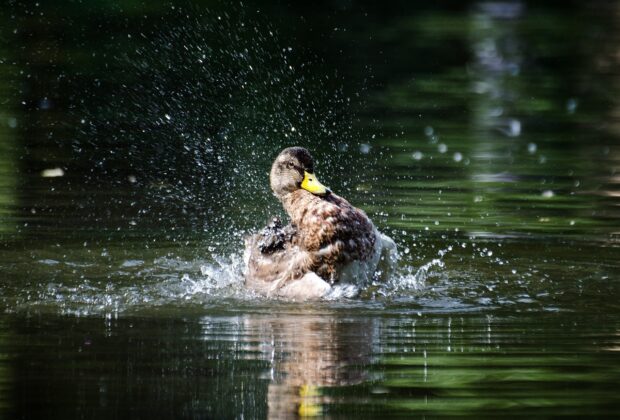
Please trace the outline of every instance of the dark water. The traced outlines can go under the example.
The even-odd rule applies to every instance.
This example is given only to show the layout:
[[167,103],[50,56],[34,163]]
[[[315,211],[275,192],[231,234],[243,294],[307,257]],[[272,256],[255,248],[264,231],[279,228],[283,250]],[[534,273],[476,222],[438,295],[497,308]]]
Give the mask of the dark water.
[[[352,418],[530,415],[535,416],[615,416],[620,408],[620,34],[620,2],[443,2],[426,6],[400,2],[328,1],[304,5],[276,2],[143,4],[136,2],[9,2],[0,11],[0,418],[160,418],[283,418],[301,415]],[[281,211],[268,189],[266,171],[280,149],[295,143],[313,150],[321,180],[367,212],[379,228],[397,241],[401,256],[398,270],[387,284],[373,285],[353,299],[337,298],[317,303],[282,302],[257,297],[243,290],[241,254],[244,236]]]

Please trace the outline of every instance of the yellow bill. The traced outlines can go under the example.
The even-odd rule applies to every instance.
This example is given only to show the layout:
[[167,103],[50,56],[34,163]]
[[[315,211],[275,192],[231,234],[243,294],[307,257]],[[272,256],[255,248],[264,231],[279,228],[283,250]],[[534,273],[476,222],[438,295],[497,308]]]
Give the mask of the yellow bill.
[[301,188],[302,188],[316,195],[323,195],[327,193],[327,188],[319,182],[315,175],[304,171],[304,178],[301,184]]

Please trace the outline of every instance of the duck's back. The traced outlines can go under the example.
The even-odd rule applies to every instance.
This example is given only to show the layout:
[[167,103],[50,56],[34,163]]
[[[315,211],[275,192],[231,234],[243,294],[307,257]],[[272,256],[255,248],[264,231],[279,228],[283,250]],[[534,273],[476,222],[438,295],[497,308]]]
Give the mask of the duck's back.
[[352,206],[347,200],[332,193],[325,197],[318,197],[303,191],[298,191],[288,207],[292,222],[297,226],[299,246],[309,252],[313,257],[313,262],[310,269],[326,280],[332,283],[339,280],[341,270],[352,261],[367,261],[374,257],[376,249],[377,233],[375,227],[363,211]]
[[[304,191],[299,191],[291,194],[291,199],[284,204],[291,218],[291,224],[284,226],[268,226],[260,233],[247,238],[245,255],[246,265],[246,284],[253,289],[264,294],[278,293],[308,274],[312,274],[332,284],[342,281],[360,283],[373,278],[386,243],[394,250],[393,241],[386,242],[363,211],[354,207],[346,200],[334,194],[323,197],[318,197]],[[313,288],[317,281],[312,280]]]

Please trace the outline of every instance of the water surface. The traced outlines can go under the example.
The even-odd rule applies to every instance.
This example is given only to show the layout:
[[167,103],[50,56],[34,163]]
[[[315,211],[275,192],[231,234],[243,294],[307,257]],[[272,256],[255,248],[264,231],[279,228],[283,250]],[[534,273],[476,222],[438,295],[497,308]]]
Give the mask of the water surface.
[[[613,2],[578,3],[474,2],[427,5],[326,2],[315,6],[280,3],[123,5],[112,2],[43,5],[12,2],[0,12],[0,407],[3,417],[90,418],[137,416],[188,418],[280,418],[309,415],[344,418],[529,415],[542,417],[565,415],[612,416],[618,412],[620,372],[620,150],[618,49],[620,5]],[[243,290],[241,254],[244,237],[283,211],[268,190],[267,170],[281,148],[295,144],[312,149],[322,181],[368,213],[378,227],[399,243],[400,267],[387,284],[375,284],[354,297],[309,304],[265,299]]]

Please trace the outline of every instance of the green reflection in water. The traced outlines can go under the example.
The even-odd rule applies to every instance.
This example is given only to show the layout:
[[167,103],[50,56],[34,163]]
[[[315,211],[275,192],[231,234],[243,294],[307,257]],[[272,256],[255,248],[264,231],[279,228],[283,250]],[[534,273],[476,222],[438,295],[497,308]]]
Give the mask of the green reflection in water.
[[[603,87],[606,83],[591,64],[594,57],[587,39],[592,28],[587,26],[571,31],[575,20],[539,11],[526,14],[524,8],[516,7],[506,15],[498,16],[484,2],[473,6],[468,16],[435,12],[412,16],[397,22],[382,33],[382,39],[422,51],[434,45],[442,47],[443,54],[422,54],[419,58],[429,70],[415,71],[411,77],[394,77],[386,80],[386,88],[373,94],[365,123],[369,126],[379,114],[384,134],[371,143],[384,154],[373,174],[379,183],[361,185],[358,189],[380,196],[368,207],[375,215],[389,208],[389,226],[413,231],[427,229],[436,233],[458,231],[474,236],[527,236],[586,237],[597,240],[614,241],[609,218],[618,218],[611,194],[596,192],[604,178],[614,171],[613,149],[617,140],[597,128],[604,123],[601,111],[609,106],[608,97],[583,90],[579,81],[583,78]],[[565,53],[550,45],[557,33],[571,33],[571,44],[577,49],[569,56],[562,74],[533,67],[531,61],[550,61]],[[552,22],[551,28],[537,23]],[[385,166],[393,171],[385,177]]]
[[5,330],[5,326],[3,322],[0,322],[0,417],[10,409],[11,403],[10,395],[11,393],[12,373],[9,363],[9,357],[6,351],[8,341],[9,343],[11,337]]
[[[160,6],[135,4],[124,12],[101,1],[96,11],[67,1],[67,9],[47,5],[46,18],[24,17],[39,37],[18,38],[30,55],[47,57],[43,45],[58,33],[66,33],[58,59],[62,69],[24,65],[24,70],[45,81],[60,72],[74,96],[57,87],[54,120],[37,119],[37,112],[21,112],[18,137],[34,156],[23,164],[26,181],[16,176],[14,149],[9,108],[0,112],[0,232],[15,203],[15,182],[20,184],[21,223],[29,220],[31,208],[42,207],[40,224],[23,230],[28,242],[0,253],[0,268],[9,281],[0,283],[0,300],[13,321],[11,339],[0,339],[0,349],[10,345],[11,377],[7,376],[0,350],[0,392],[8,379],[19,414],[56,408],[58,418],[101,416],[143,408],[145,413],[222,418],[237,412],[258,419],[278,403],[287,414],[304,411],[362,418],[386,414],[482,415],[527,413],[529,407],[548,408],[537,415],[608,414],[617,407],[617,347],[618,281],[617,250],[589,242],[605,241],[618,224],[617,189],[609,188],[609,169],[619,161],[617,133],[596,130],[609,117],[604,92],[610,86],[589,63],[597,61],[599,43],[578,42],[589,29],[558,13],[540,16],[535,10],[517,19],[496,19],[483,7],[459,14],[443,11],[398,13],[391,25],[372,15],[355,27],[376,27],[373,36],[338,30],[337,39],[290,37],[294,52],[313,42],[346,49],[334,66],[356,76],[371,62],[382,86],[370,92],[360,139],[340,138],[337,152],[331,137],[312,132],[320,177],[357,205],[369,209],[380,228],[422,236],[428,226],[432,241],[404,241],[421,249],[412,257],[417,266],[452,242],[438,235],[457,229],[466,234],[495,236],[494,255],[508,262],[502,267],[489,264],[490,251],[465,242],[445,258],[445,269],[433,269],[423,289],[379,299],[324,304],[345,309],[296,319],[273,302],[233,299],[208,287],[234,265],[210,266],[213,255],[241,250],[240,237],[230,237],[231,223],[257,229],[272,200],[265,176],[275,139],[257,143],[258,158],[233,147],[229,154],[248,166],[232,177],[210,214],[182,207],[161,211],[144,190],[153,185],[128,183],[125,151],[142,148],[145,135],[114,150],[104,137],[92,137],[92,162],[83,152],[70,162],[71,136],[66,136],[53,166],[71,165],[65,177],[50,184],[38,175],[55,150],[47,138],[48,126],[73,119],[60,99],[83,98],[90,85],[77,75],[95,79],[107,72],[108,58],[136,48],[139,36],[127,37],[128,28],[141,28],[131,17],[156,12]],[[417,319],[432,311],[460,314],[472,311],[508,315],[504,329],[494,326],[490,336],[485,318],[458,326],[466,333],[455,337],[456,326],[428,318],[426,331],[413,332],[406,323],[384,322],[387,313],[404,313],[403,318]],[[188,223],[198,240],[178,242],[178,230],[193,212],[201,219],[211,216],[223,220],[206,230]],[[544,239],[582,239],[571,243],[502,240],[502,236],[536,235]],[[100,178],[91,174],[92,164],[109,151],[117,167],[103,167]],[[148,175],[179,167],[145,160],[141,167]],[[603,43],[617,45],[617,34],[604,18],[594,20],[610,35]],[[45,83],[31,84],[32,103],[50,94]],[[611,319],[590,319],[571,329],[580,313],[611,314]],[[243,190],[248,173],[263,181],[260,192]],[[364,52],[362,63],[348,63],[347,47]],[[540,323],[551,311],[561,311],[563,318],[553,323]],[[245,130],[243,112],[234,108],[236,130]],[[111,116],[128,109],[120,105],[131,97],[121,94]],[[191,186],[201,187],[194,174],[178,173]],[[488,56],[493,47],[504,58],[499,67]],[[133,115],[139,123],[155,116],[147,112]],[[139,76],[129,67],[120,69],[130,79]],[[1,91],[10,89],[5,75],[0,76]],[[151,62],[167,64],[160,54],[153,54]],[[385,48],[387,61],[371,54]],[[260,70],[273,76],[274,70],[265,63]],[[582,78],[595,90],[579,89]],[[351,176],[350,168],[362,168],[360,177]],[[412,356],[412,337],[417,340],[417,356]],[[288,104],[289,98],[277,91],[275,97]],[[109,181],[117,173],[122,189]],[[143,24],[161,26],[154,16]],[[119,84],[124,80],[112,75],[108,81]],[[317,22],[296,26],[316,29]],[[559,56],[577,57],[548,63]],[[92,21],[104,9],[99,25]],[[598,154],[606,146],[610,155]]]
[[[16,195],[17,175],[17,167],[15,151],[15,139],[14,135],[17,121],[8,108],[10,101],[5,99],[0,102],[0,235],[15,231],[15,225],[12,219],[13,211],[17,201]],[[12,98],[14,93],[12,91],[8,71],[11,67],[1,63],[7,60],[5,51],[0,50],[0,97],[5,98]]]
[[[9,67],[6,63],[8,56],[2,45],[0,49],[0,99],[0,136],[0,240],[4,239],[4,235],[15,231],[15,225],[12,218],[17,199],[16,195],[17,173],[17,166],[15,152],[15,139],[14,135],[17,121],[8,108],[10,102],[5,98],[11,98],[13,94],[9,80]],[[5,323],[0,321],[0,417],[4,417],[11,404],[10,392],[12,380],[12,376],[6,351],[6,343],[10,341],[10,336],[5,330]],[[2,39],[2,33],[0,33],[0,42]]]
[[[405,387],[429,389],[431,395],[424,398],[409,398],[391,402],[393,407],[416,411],[464,414],[473,411],[500,409],[555,408],[548,413],[558,414],[558,403],[563,400],[561,410],[568,413],[578,407],[590,406],[594,408],[614,398],[616,390],[599,390],[584,397],[584,389],[592,388],[602,381],[610,381],[620,373],[617,369],[608,370],[601,362],[600,357],[579,357],[573,353],[538,353],[522,355],[512,355],[501,352],[488,351],[482,354],[437,354],[426,357],[390,359],[386,362],[388,366],[399,366],[387,376],[384,385],[389,389],[397,389]],[[531,388],[536,383],[537,395],[532,395]],[[591,365],[592,369],[584,370],[583,365]],[[609,363],[613,360],[610,354]]]
[[[171,417],[226,418],[232,413],[249,418],[291,418],[297,413],[366,418],[428,414],[486,416],[495,414],[580,415],[611,415],[617,403],[616,386],[620,373],[616,354],[607,348],[619,341],[616,334],[617,318],[553,314],[540,323],[537,315],[490,317],[479,315],[448,317],[440,315],[392,315],[367,309],[357,309],[353,318],[348,309],[335,310],[273,304],[261,307],[254,306],[252,315],[226,309],[211,309],[209,314],[186,311],[183,317],[129,317],[101,319],[96,317],[46,316],[16,317],[9,353],[16,361],[16,389],[33,397],[16,400],[17,411],[27,418],[50,410],[59,419],[73,413],[88,417],[102,417],[121,410],[138,410],[141,414],[165,412]],[[44,404],[32,404],[47,396],[54,396]]]

